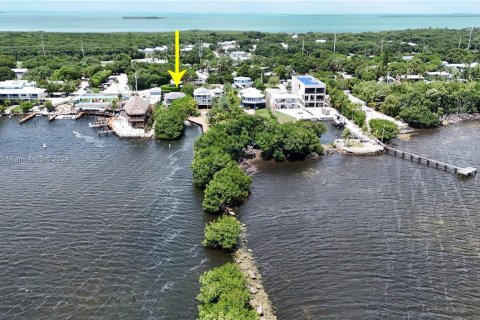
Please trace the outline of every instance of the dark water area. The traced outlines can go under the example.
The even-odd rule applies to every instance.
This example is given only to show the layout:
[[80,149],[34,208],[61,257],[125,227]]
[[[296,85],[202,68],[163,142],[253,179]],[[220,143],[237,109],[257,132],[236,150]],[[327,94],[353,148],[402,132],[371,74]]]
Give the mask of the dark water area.
[[[240,220],[247,225],[249,245],[253,252],[263,276],[264,284],[280,319],[480,319],[480,281],[480,187],[478,177],[462,181],[453,174],[388,155],[358,157],[337,155],[323,157],[319,162],[285,163],[261,163],[253,179],[252,195],[241,208]],[[480,122],[466,122],[461,125],[445,127],[412,135],[409,141],[398,140],[393,143],[398,147],[453,164],[480,168]]]
[[[189,127],[183,140],[169,144],[152,141],[121,140],[113,136],[99,137],[88,125],[88,120],[58,120],[48,124],[46,117],[19,126],[16,119],[0,118],[0,319],[195,319],[197,315],[198,278],[203,272],[228,260],[229,256],[217,251],[206,250],[201,245],[206,218],[201,209],[202,193],[193,187],[190,169],[193,142],[201,131],[196,127]],[[33,156],[27,163],[20,163],[12,157],[22,157]],[[46,158],[45,155],[66,156],[68,161],[63,158]],[[71,131],[80,131],[80,137],[75,136]]]

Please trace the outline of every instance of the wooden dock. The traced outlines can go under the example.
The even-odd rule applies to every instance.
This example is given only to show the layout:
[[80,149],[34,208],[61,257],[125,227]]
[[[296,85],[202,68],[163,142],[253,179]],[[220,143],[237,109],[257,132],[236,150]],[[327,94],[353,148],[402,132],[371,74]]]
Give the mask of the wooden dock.
[[407,152],[388,146],[383,143],[378,141],[378,142],[384,149],[388,153],[396,156],[400,156],[404,159],[417,162],[422,163],[435,168],[442,169],[445,171],[450,171],[456,174],[460,177],[468,177],[473,176],[477,174],[477,169],[470,167],[463,168],[443,162],[432,159]]
[[19,124],[23,124],[28,121],[34,118],[35,116],[36,118],[37,113],[33,112],[34,113],[31,113],[26,116],[20,120],[19,119]]
[[48,120],[49,122],[55,120],[56,118],[59,114],[57,113],[53,113],[55,114],[52,114],[48,116]]

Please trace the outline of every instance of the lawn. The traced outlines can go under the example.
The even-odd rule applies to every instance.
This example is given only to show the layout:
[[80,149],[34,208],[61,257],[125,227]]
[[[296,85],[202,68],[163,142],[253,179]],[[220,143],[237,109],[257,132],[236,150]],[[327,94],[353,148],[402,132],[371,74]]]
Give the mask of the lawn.
[[[296,119],[292,117],[282,113],[275,110],[276,111],[272,111],[274,116],[275,116],[280,123],[284,123],[289,122],[297,120]],[[257,109],[256,111],[255,109],[255,114],[262,116],[269,117],[269,114],[268,109]]]

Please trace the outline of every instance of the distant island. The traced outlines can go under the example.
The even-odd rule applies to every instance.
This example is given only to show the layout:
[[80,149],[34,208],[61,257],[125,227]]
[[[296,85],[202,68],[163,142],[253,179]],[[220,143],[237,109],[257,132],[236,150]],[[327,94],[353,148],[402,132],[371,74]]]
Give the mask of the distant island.
[[152,20],[161,19],[165,19],[165,17],[153,16],[125,16],[121,18],[124,19],[139,19]]

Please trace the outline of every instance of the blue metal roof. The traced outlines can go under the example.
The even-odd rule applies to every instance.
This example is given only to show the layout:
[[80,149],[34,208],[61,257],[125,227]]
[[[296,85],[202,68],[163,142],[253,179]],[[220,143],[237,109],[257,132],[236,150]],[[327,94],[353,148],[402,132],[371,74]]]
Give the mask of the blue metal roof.
[[297,77],[299,81],[300,81],[305,85],[316,85],[320,84],[319,80],[316,79],[310,76],[301,76]]

